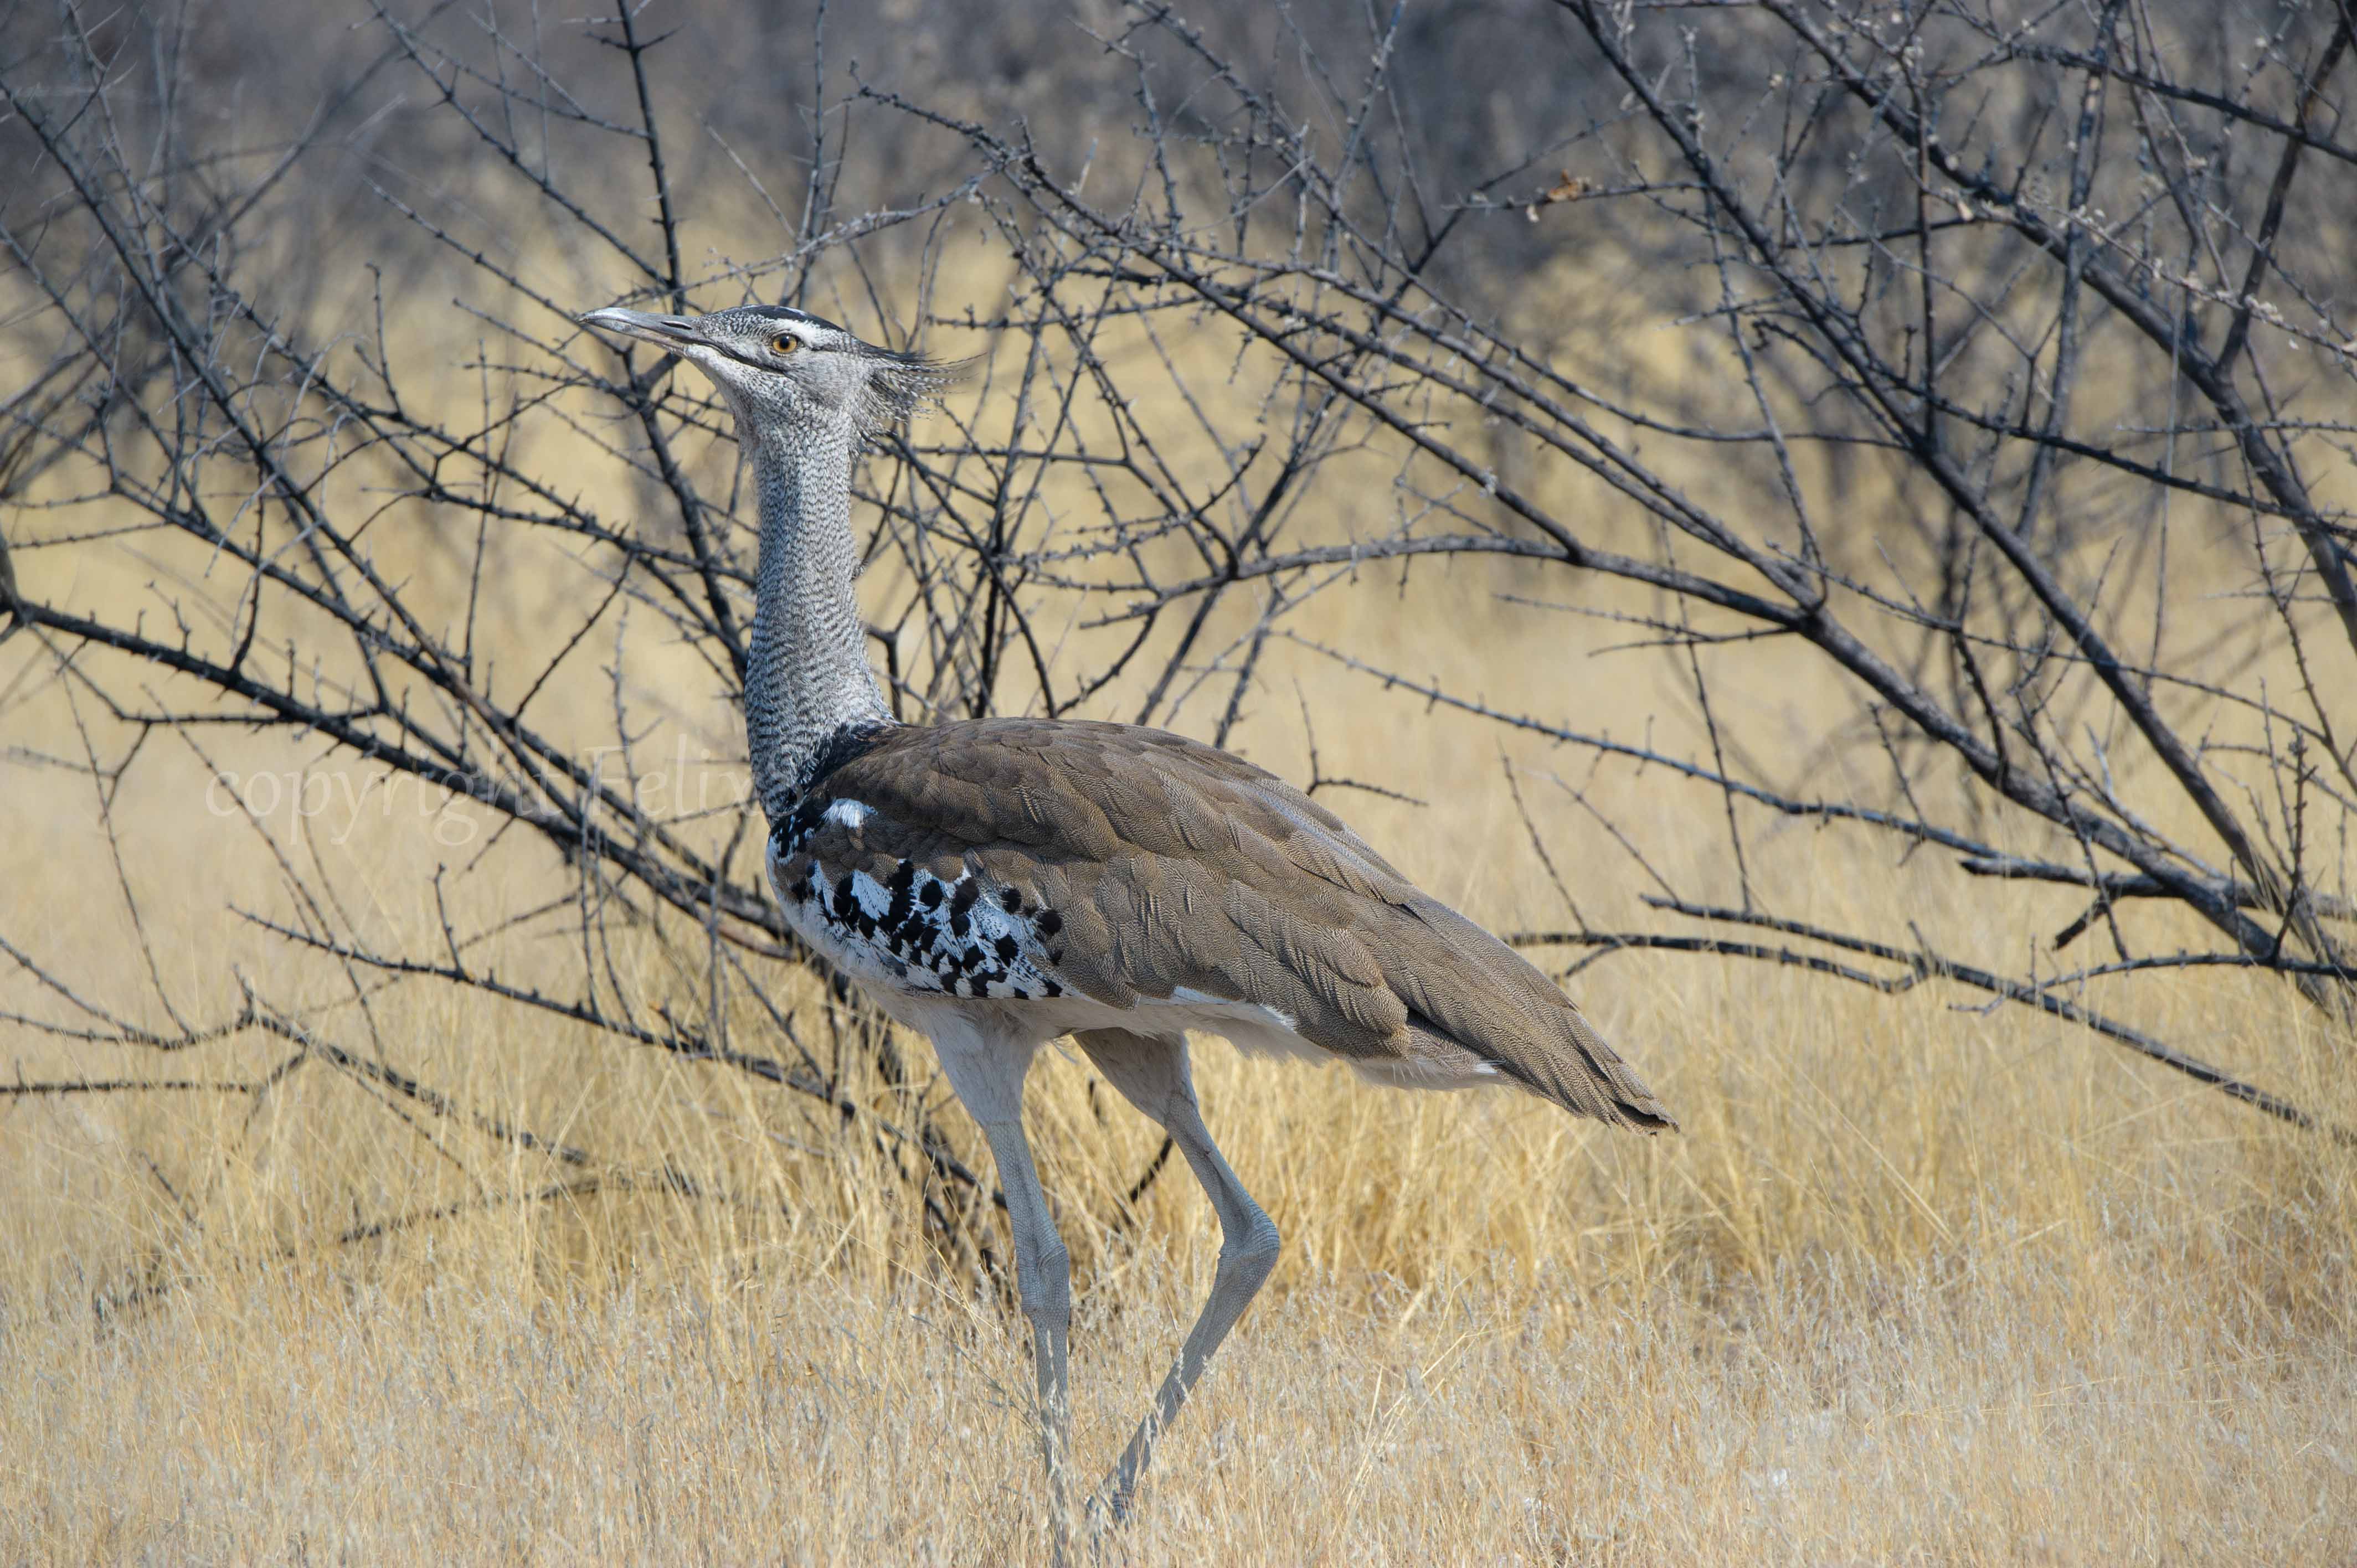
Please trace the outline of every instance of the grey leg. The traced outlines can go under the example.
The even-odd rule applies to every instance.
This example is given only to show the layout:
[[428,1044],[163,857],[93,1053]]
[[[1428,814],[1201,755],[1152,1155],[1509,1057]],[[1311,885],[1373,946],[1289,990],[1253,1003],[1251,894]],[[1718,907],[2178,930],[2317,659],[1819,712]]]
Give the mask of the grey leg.
[[1070,1452],[1070,1409],[1067,1362],[1070,1303],[1069,1254],[1055,1228],[1021,1123],[1022,1089],[1036,1047],[1033,1043],[943,1037],[945,1031],[935,1039],[943,1068],[960,1099],[982,1128],[991,1148],[1009,1212],[1021,1305],[1032,1325],[1041,1449],[1048,1474],[1059,1543],[1069,1529],[1066,1479]]
[[1280,1251],[1278,1231],[1222,1157],[1200,1118],[1183,1037],[1151,1037],[1106,1029],[1074,1036],[1109,1082],[1141,1112],[1167,1130],[1205,1191],[1222,1227],[1222,1244],[1211,1293],[1175,1363],[1117,1465],[1091,1501],[1114,1520],[1124,1518],[1158,1434],[1175,1420],[1209,1360],[1265,1282]]

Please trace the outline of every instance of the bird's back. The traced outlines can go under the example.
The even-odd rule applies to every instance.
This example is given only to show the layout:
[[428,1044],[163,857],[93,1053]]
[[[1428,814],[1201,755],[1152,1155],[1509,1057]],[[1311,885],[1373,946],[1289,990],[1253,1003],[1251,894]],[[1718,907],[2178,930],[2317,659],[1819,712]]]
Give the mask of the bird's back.
[[1651,1130],[1674,1125],[1665,1110],[1555,985],[1504,943],[1415,887],[1333,814],[1289,785],[1235,756],[1168,732],[1114,724],[992,718],[926,727],[888,727],[853,745],[775,828],[771,877],[798,929],[866,983],[931,1005],[1088,1003],[1150,1017],[1159,1007],[1236,1004],[1265,1010],[1298,1038],[1390,1080],[1445,1085],[1505,1079],[1580,1114]]

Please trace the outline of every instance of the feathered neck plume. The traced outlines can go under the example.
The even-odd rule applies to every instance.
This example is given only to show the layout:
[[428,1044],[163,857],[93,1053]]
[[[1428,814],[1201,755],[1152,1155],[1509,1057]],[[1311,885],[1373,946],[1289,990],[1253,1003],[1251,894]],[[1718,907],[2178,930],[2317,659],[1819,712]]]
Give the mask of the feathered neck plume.
[[857,450],[888,436],[951,383],[966,367],[870,349],[873,368],[858,395],[838,407],[737,408],[737,427],[754,468],[760,521],[757,606],[744,682],[750,761],[757,790],[768,817],[782,821],[833,754],[895,721],[869,665],[854,584],[859,564],[851,525],[850,489]]

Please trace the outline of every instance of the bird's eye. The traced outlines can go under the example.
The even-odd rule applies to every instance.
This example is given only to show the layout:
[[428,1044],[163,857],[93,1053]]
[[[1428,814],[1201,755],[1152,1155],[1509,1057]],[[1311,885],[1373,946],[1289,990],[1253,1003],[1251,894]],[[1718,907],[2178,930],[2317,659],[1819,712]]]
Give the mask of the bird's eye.
[[773,338],[770,345],[772,351],[780,356],[791,355],[801,347],[799,340],[791,335],[780,334]]

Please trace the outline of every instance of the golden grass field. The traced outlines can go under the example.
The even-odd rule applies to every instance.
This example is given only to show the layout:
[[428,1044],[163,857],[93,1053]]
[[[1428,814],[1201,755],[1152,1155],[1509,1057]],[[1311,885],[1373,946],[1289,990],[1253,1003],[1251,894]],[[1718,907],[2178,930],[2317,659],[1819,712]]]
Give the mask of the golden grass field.
[[[1619,1136],[1508,1094],[1409,1095],[1202,1043],[1196,1069],[1211,1124],[1286,1238],[1285,1259],[1160,1455],[1113,1560],[1143,1563],[2319,1563],[2357,1561],[2357,1159],[2056,1022],[1929,984],[1895,999],[1785,970],[1677,954],[1627,954],[1584,972],[1576,993],[1684,1122],[1675,1137]],[[1022,1563],[1046,1560],[1024,1318],[928,1260],[915,1200],[793,1096],[446,990],[402,988],[373,1004],[388,1060],[475,1105],[642,1171],[663,1160],[724,1178],[741,1203],[691,1202],[650,1182],[544,1199],[563,1171],[452,1122],[403,1124],[355,1079],[312,1068],[261,1102],[194,1093],[0,1100],[0,1563]],[[1564,923],[1504,785],[1510,761],[1556,862],[1598,924],[1659,928],[1641,873],[1545,775],[1574,780],[1674,875],[1707,886],[1725,852],[1718,796],[1486,728],[1280,645],[1236,746],[1286,775],[1307,773],[1296,682],[1317,714],[1320,768],[1423,798],[1334,797],[1380,850],[1492,929]],[[1075,1266],[1074,1393],[1082,1466],[1110,1463],[1191,1317],[1219,1243],[1206,1204],[1176,1171],[1120,1230],[1121,1193],[1156,1147],[1150,1130],[1060,1055],[1033,1077],[1031,1121]],[[1512,710],[1690,750],[1691,695],[1666,662],[1590,658],[1614,630],[1497,601],[1501,574],[1464,569],[1329,595],[1300,627]],[[208,808],[202,769],[184,756],[134,772],[111,809],[165,991],[196,1017],[233,1008],[237,971],[268,992],[327,995],[311,961],[230,913],[284,897],[245,824]],[[1866,930],[1921,929],[1951,952],[2016,967],[2078,908],[2066,892],[1975,883],[1851,832],[1751,820],[1752,872],[1782,913]],[[163,1022],[88,781],[13,768],[0,845],[0,929],[78,984]],[[2322,1112],[2357,1123],[2347,1048],[2281,987],[2211,975],[2140,980],[2098,1004]],[[386,949],[433,941],[431,822],[403,802],[289,838]],[[1777,643],[1722,676],[1760,773],[1800,768],[1851,698]],[[0,740],[59,755],[80,743],[31,638],[0,648]],[[158,1063],[0,1026],[0,1077],[149,1074]],[[457,889],[468,921],[531,905],[559,873],[522,850]],[[281,770],[318,762],[317,748],[209,735],[216,766]],[[277,1040],[231,1040],[169,1069],[240,1078],[285,1055]],[[977,1164],[987,1156],[913,1040],[919,1094]],[[27,591],[69,599],[103,591],[48,554],[22,565]],[[725,752],[734,718],[680,693],[680,731]],[[571,953],[506,953],[502,974],[562,980]],[[454,1209],[350,1245],[337,1233],[373,1217]],[[651,942],[634,983],[657,998],[677,981]],[[2237,570],[2223,544],[2185,578],[2222,584]],[[2200,939],[2140,910],[2149,946]],[[92,1303],[145,1283],[157,1293],[104,1315]],[[0,1007],[39,1000],[10,974]]]

